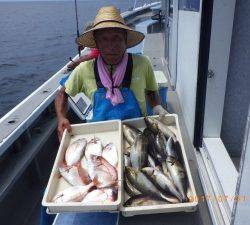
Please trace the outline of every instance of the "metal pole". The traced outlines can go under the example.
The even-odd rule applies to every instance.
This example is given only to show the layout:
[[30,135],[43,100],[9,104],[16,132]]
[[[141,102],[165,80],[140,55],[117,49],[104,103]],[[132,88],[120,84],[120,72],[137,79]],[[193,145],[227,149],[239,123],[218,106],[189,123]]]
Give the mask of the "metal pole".
[[[79,29],[78,12],[77,11],[77,1],[75,0],[75,9],[76,23],[77,33],[77,37],[79,37],[80,36]],[[78,50],[79,58],[81,55],[81,48],[82,47],[78,46]]]

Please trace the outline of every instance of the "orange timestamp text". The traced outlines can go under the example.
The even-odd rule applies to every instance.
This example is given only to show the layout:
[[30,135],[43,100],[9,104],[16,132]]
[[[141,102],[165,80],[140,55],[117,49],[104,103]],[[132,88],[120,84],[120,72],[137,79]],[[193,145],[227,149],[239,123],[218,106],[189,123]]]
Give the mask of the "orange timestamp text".
[[192,202],[196,201],[197,202],[211,201],[215,201],[215,200],[219,202],[228,201],[243,202],[248,200],[248,197],[243,195],[244,196],[237,195],[233,196],[225,195],[199,195],[193,196],[195,195],[192,195],[188,196],[189,201]]

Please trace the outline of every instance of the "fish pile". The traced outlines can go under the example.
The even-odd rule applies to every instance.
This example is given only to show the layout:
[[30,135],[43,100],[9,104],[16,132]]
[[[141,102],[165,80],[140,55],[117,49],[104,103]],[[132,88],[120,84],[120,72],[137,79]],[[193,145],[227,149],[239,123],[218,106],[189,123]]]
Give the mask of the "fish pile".
[[124,186],[125,190],[129,197],[129,199],[124,204],[125,207],[138,206],[155,205],[179,203],[188,201],[187,196],[187,184],[186,173],[184,168],[180,145],[175,134],[164,122],[163,118],[145,117],[144,120],[147,127],[142,131],[125,123],[123,125],[123,133],[128,145],[125,149],[124,154],[125,173]]
[[116,201],[118,190],[117,184],[118,176],[117,172],[118,160],[118,153],[114,143],[109,143],[104,146],[99,138],[95,137],[88,141],[85,138],[79,139],[70,144],[65,153],[64,159],[58,169],[60,174],[71,186],[55,195],[52,201],[57,203],[76,202],[80,202],[84,204],[89,203],[107,203]]

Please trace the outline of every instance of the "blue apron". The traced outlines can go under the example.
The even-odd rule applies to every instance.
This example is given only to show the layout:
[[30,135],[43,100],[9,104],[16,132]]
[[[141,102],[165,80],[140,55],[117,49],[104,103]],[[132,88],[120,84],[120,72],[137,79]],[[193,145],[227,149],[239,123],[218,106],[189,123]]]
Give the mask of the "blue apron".
[[111,104],[110,100],[106,99],[106,90],[103,88],[98,88],[98,89],[94,94],[93,115],[92,122],[102,121],[116,119],[121,119],[121,120],[140,117],[142,115],[141,112],[140,108],[136,99],[132,91],[127,88],[122,88],[121,91],[122,95],[124,99],[124,102],[114,106]]
[[120,90],[124,99],[124,102],[114,106],[111,104],[110,100],[106,99],[106,90],[102,84],[99,75],[97,64],[97,59],[94,63],[94,68],[96,83],[98,88],[93,97],[93,117],[91,122],[103,121],[108,120],[117,119],[121,119],[121,120],[134,118],[141,117],[142,115],[139,105],[137,101],[133,92],[129,89],[131,82],[133,64],[132,60],[132,56],[129,52],[128,61],[124,78]]

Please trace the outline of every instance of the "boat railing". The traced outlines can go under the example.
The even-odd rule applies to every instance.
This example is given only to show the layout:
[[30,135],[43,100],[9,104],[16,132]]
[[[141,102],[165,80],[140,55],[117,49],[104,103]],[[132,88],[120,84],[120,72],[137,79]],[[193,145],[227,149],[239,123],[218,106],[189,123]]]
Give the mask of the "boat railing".
[[[36,90],[10,111],[4,116],[0,120],[0,157],[4,154],[7,149],[18,139],[23,132],[28,129],[28,128],[39,116],[54,100],[58,89],[60,87],[59,82],[65,75],[65,72],[68,66],[66,65],[62,68]],[[133,17],[134,17],[143,13],[151,7],[158,5],[161,2],[156,2],[140,7],[134,9],[136,10],[122,13],[123,18],[124,17],[125,21],[129,21]],[[78,56],[74,57],[77,58]]]
[[[61,78],[65,76],[65,72],[68,66],[66,65],[62,68],[36,90],[10,111],[4,116],[0,120],[0,156],[4,154],[4,153],[13,142],[29,127],[50,104],[54,101],[56,94],[57,90],[59,87],[59,82]],[[134,17],[143,13],[151,7],[158,5],[161,2],[155,2],[150,4],[135,8],[134,10],[122,13],[122,15],[126,21]]]
[[[41,173],[39,163],[39,156],[44,153],[44,148],[50,155],[50,159],[54,159],[58,145],[58,141],[56,137],[56,128],[57,124],[53,102],[57,91],[60,86],[59,82],[63,77],[67,75],[67,64],[56,73],[36,90],[27,97],[20,103],[0,119],[0,165],[1,171],[0,178],[1,182],[0,187],[0,203],[8,195],[19,179],[31,164],[33,172],[37,174],[40,181],[43,180],[44,174]],[[160,2],[137,8],[133,11],[124,12],[122,15],[127,23],[136,22],[140,21],[141,15],[150,11],[152,7],[157,6]],[[85,54],[86,49],[84,49],[81,54]],[[73,58],[73,60],[77,59],[78,55]]]
[[151,5],[157,2],[150,0],[150,2],[148,1],[143,0],[139,1],[138,0],[134,0],[133,9],[134,10],[137,8],[143,7],[148,5],[151,4]]

